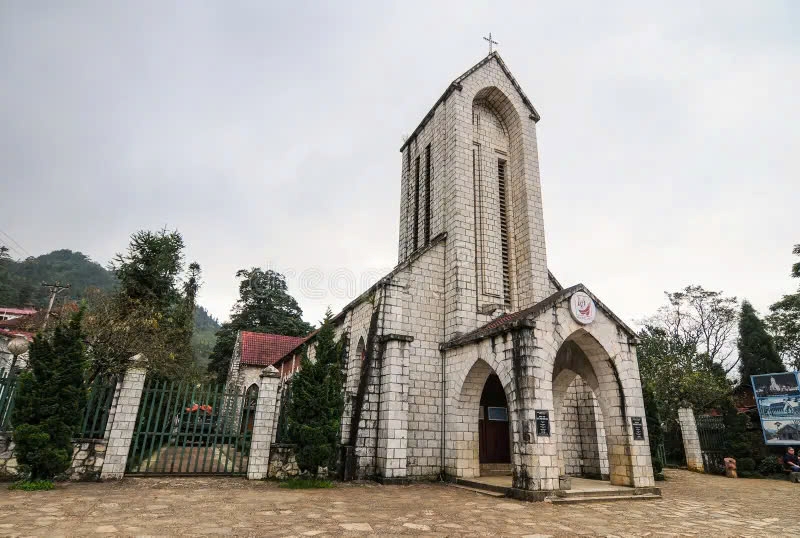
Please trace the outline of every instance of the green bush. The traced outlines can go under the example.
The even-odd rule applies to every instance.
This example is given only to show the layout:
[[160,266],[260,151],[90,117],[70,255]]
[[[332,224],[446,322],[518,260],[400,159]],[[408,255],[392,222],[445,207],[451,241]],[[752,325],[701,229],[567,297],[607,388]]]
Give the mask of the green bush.
[[768,456],[761,461],[758,466],[758,471],[763,475],[767,476],[775,474],[781,474],[783,471],[783,466],[777,457],[772,456]]
[[763,479],[765,477],[764,476],[754,471],[750,471],[748,472],[739,472],[738,474],[739,478],[759,479]]
[[737,461],[737,470],[739,474],[748,473],[753,472],[756,468],[756,461],[752,458],[743,458],[738,460]]
[[24,470],[30,472],[31,479],[35,481],[43,478],[50,479],[61,473],[65,472],[70,467],[73,448],[70,435],[70,443],[64,447],[64,443],[55,442],[56,436],[51,436],[46,425],[22,424],[14,429],[15,450],[19,463],[24,466]]
[[80,326],[83,310],[81,309],[70,321],[67,327],[57,327],[51,340],[40,334],[35,337],[29,352],[29,370],[20,375],[12,418],[14,428],[15,453],[21,469],[31,481],[49,480],[69,469],[73,451],[72,439],[82,420],[86,399],[83,377],[85,360],[82,336]]
[[24,481],[15,482],[7,487],[11,490],[32,491],[52,490],[55,487],[53,482],[49,480],[33,480],[29,481]]
[[294,375],[291,382],[292,398],[287,410],[289,440],[296,446],[295,455],[299,469],[316,477],[320,468],[334,468],[339,438],[340,422],[344,404],[343,397],[343,385],[344,381],[341,370],[341,362],[343,354],[343,341],[335,341],[335,336],[331,313],[329,309],[324,321],[316,337],[315,360],[311,361],[306,352],[303,357],[300,371]]
[[653,457],[652,460],[652,465],[654,473],[655,474],[661,474],[663,470],[663,464],[659,457]]

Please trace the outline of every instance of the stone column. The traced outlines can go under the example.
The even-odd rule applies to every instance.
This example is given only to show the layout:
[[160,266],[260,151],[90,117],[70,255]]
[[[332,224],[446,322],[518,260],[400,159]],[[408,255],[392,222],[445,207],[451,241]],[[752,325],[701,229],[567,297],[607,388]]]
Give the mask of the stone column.
[[680,424],[686,458],[687,466],[689,470],[700,472],[704,472],[704,468],[702,455],[696,423],[692,408],[679,408],[678,413],[678,420]]
[[260,384],[256,406],[247,472],[248,479],[255,480],[267,478],[268,473],[270,452],[273,430],[273,424],[276,419],[276,407],[280,377],[278,370],[272,366],[268,366],[263,371],[260,377]]
[[113,408],[113,417],[109,421],[107,428],[108,443],[101,473],[101,479],[118,479],[124,476],[127,459],[139,409],[140,401],[145,381],[146,371],[141,362],[142,357],[138,354],[133,361],[133,366],[127,370],[119,386],[115,404]]
[[379,432],[377,452],[378,458],[378,466],[377,473],[384,482],[393,482],[406,480],[407,474],[408,391],[409,377],[407,356],[411,338],[398,335],[387,335],[385,345],[381,375],[381,388],[378,430]]

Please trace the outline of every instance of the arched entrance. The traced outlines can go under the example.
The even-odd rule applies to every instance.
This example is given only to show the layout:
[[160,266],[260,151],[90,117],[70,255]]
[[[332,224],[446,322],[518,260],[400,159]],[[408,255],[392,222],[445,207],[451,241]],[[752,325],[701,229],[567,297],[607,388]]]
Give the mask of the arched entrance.
[[506,396],[498,376],[493,373],[487,378],[481,395],[479,417],[479,460],[481,467],[481,475],[489,471],[495,472],[506,471],[510,473],[511,453],[509,414]]
[[508,386],[502,382],[509,377],[500,363],[492,361],[492,365],[478,357],[465,373],[454,377],[463,377],[454,388],[446,416],[447,443],[446,448],[446,464],[448,473],[459,478],[475,478],[485,474],[511,474],[512,436],[509,431],[513,421],[514,413],[513,402],[508,400]]
[[625,406],[621,383],[609,355],[598,341],[584,329],[576,331],[563,342],[557,353],[553,369],[554,434],[560,475],[608,480],[617,485],[632,485],[633,480],[626,428]]

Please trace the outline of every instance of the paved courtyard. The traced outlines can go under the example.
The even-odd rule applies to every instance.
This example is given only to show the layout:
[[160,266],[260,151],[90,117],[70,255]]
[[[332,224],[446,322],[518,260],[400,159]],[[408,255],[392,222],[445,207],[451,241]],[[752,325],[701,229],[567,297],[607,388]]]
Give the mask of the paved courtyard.
[[229,478],[170,478],[127,479],[116,483],[75,483],[63,485],[53,491],[31,493],[0,490],[0,536],[175,535],[299,536],[431,535],[440,536],[571,536],[576,535],[631,536],[800,536],[796,503],[800,486],[776,480],[734,480],[679,471],[667,471],[668,481],[660,483],[665,497],[661,501],[560,505],[499,499],[444,485],[381,486],[373,483],[341,485],[328,490],[285,490],[270,482],[254,482]]

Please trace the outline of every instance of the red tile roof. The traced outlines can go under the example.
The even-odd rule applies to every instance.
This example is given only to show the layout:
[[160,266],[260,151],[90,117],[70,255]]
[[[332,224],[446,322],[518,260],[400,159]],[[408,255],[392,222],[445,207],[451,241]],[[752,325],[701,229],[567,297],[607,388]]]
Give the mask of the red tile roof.
[[23,337],[30,342],[33,342],[34,333],[25,331],[9,330],[10,329],[0,328],[0,336],[9,338],[10,339],[19,336]]
[[18,308],[0,307],[0,315],[29,315],[34,314],[38,311],[33,308]]
[[241,358],[240,363],[245,365],[268,366],[273,364],[282,358],[288,353],[292,351],[305,341],[308,337],[297,337],[241,331]]

